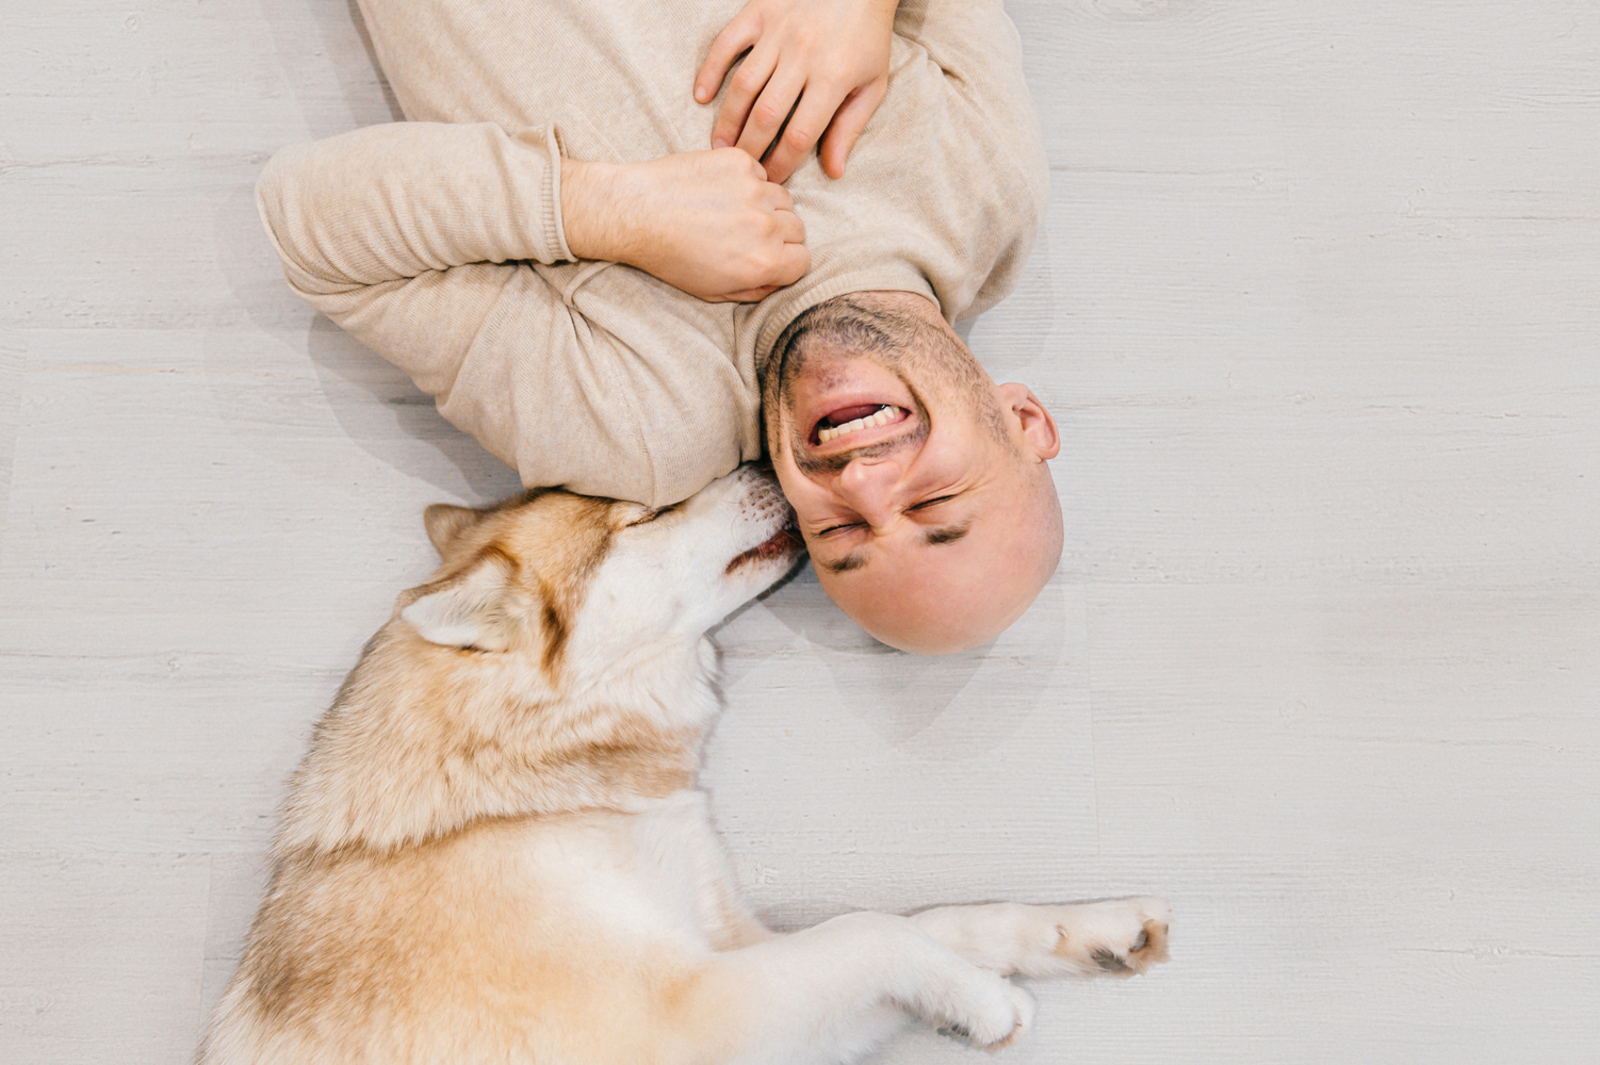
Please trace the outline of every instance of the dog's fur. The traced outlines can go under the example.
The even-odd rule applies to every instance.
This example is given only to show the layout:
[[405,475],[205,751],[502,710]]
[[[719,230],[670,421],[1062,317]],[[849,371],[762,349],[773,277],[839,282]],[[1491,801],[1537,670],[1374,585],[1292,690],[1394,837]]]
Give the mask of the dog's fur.
[[744,469],[666,511],[545,491],[486,510],[431,506],[425,525],[444,562],[433,580],[400,596],[395,615],[374,637],[321,723],[292,784],[275,845],[272,884],[199,1055],[201,1065],[512,1065],[602,1063],[842,1062],[860,1057],[913,1015],[983,1046],[1006,1045],[1028,1026],[1032,999],[1005,977],[1132,972],[1163,958],[1168,912],[1157,899],[1042,907],[1007,904],[932,909],[910,918],[856,912],[786,937],[770,933],[744,908],[694,782],[700,739],[717,707],[708,627],[788,572],[800,553],[781,497],[767,478]]

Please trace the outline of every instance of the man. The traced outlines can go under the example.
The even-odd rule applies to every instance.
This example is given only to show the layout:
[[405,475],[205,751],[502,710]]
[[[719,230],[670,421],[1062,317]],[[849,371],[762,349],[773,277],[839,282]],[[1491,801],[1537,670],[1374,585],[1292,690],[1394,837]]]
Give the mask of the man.
[[[519,471],[524,482],[669,506],[762,452],[762,434],[826,591],[872,635],[900,649],[942,653],[985,643],[1021,615],[1051,574],[1061,551],[1060,512],[1046,463],[1059,447],[1054,421],[1023,385],[994,385],[947,323],[992,305],[1014,285],[1042,216],[1048,183],[1013,26],[993,0],[773,0],[634,3],[623,0],[361,0],[374,48],[408,120],[282,150],[262,176],[257,199],[291,286],[436,397],[441,413]],[[720,107],[713,97],[740,53]]]

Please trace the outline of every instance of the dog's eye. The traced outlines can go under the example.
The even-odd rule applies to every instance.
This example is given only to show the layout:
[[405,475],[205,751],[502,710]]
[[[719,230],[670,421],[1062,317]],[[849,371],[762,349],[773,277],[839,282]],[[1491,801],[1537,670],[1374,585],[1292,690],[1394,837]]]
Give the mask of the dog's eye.
[[679,509],[681,503],[645,511],[641,516],[627,523],[625,527],[632,527],[650,523],[662,517]]

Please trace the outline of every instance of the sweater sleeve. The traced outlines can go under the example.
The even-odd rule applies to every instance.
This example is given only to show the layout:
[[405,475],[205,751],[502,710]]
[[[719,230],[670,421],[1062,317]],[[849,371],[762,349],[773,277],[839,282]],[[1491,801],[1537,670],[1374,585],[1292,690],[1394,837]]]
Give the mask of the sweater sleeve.
[[[895,32],[920,46],[942,74],[946,108],[940,132],[942,147],[937,156],[946,170],[950,204],[959,204],[960,217],[980,223],[967,229],[967,238],[957,257],[967,273],[983,280],[980,290],[944,309],[953,318],[967,317],[990,307],[1012,289],[1044,222],[1051,184],[1042,136],[1025,77],[1020,36],[998,0],[900,0]],[[953,286],[935,281],[942,294]]]
[[271,160],[257,184],[258,207],[293,290],[433,396],[441,414],[518,472],[525,486],[564,486],[586,493],[652,502],[675,487],[666,483],[640,433],[630,395],[615,382],[641,362],[632,344],[588,319],[575,305],[576,289],[605,264],[573,262],[560,227],[559,147],[553,130],[537,129],[515,136],[492,124],[396,123],[284,148]]
[[292,286],[309,300],[468,264],[531,260],[548,264],[574,258],[565,243],[560,216],[560,155],[554,129],[532,129],[513,136],[494,124],[405,123],[368,127],[320,141],[289,146],[273,157],[257,184],[258,207]]

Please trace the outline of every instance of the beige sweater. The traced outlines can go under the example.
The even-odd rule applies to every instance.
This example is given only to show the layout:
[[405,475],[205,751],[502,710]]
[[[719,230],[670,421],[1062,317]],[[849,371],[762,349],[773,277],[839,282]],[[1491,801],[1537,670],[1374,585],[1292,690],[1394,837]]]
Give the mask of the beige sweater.
[[756,372],[785,325],[822,300],[853,291],[904,290],[929,295],[952,321],[996,303],[1014,284],[1044,213],[1048,173],[1022,73],[1019,38],[997,0],[903,0],[897,17],[890,88],[836,183],[823,174],[814,153],[787,182],[807,231],[812,264],[804,279],[756,304],[706,304],[626,265],[574,261],[565,243],[559,208],[560,159],[635,161],[706,147],[721,98],[702,106],[691,98],[693,78],[714,36],[738,12],[742,0],[361,0],[375,50],[409,122],[368,128],[279,151],[258,183],[259,207],[293,289],[436,397],[440,413],[518,471],[524,483],[660,504],[676,502],[761,452]]

